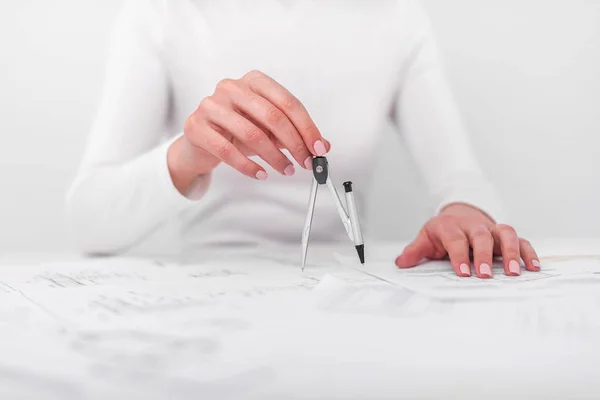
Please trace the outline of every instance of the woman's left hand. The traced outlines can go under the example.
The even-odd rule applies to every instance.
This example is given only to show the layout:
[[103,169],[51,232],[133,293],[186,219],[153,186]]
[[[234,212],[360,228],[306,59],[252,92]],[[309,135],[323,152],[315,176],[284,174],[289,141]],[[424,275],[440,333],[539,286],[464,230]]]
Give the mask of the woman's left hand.
[[493,256],[502,256],[505,274],[509,276],[518,276],[521,271],[521,258],[524,262],[527,270],[536,272],[540,270],[540,264],[536,252],[528,241],[519,237],[513,227],[502,224],[497,224],[488,216],[476,208],[463,204],[452,204],[443,209],[438,215],[429,220],[421,230],[413,242],[408,245],[396,260],[396,265],[400,268],[409,268],[418,265],[423,259],[440,260],[448,257],[456,274],[461,277],[471,276],[471,248],[475,274],[480,278],[493,278],[492,266]]

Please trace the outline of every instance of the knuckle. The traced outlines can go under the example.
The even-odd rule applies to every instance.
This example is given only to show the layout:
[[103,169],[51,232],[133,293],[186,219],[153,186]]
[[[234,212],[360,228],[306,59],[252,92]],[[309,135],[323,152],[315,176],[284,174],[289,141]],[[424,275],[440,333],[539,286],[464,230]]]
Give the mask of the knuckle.
[[230,91],[234,86],[235,88],[235,81],[231,79],[227,78],[225,78],[218,82],[216,86],[216,90],[219,91]]
[[300,141],[297,141],[299,142],[293,144],[291,149],[289,149],[292,153],[296,154],[300,154],[306,152],[306,147],[304,143]]
[[241,168],[241,172],[247,175],[249,175],[254,176],[256,173],[256,169],[254,165],[251,161],[247,161],[245,162],[244,162]]
[[261,71],[257,70],[252,70],[250,71],[244,75],[244,79],[248,81],[260,78],[264,76],[264,75]]
[[511,226],[503,224],[500,224],[496,226],[499,233],[505,235],[509,235],[516,234],[516,233],[515,229]]
[[526,247],[532,247],[531,242],[529,240],[525,239],[520,239],[521,246],[522,245]]
[[216,102],[212,96],[208,96],[203,99],[200,103],[197,111],[200,113],[204,113],[210,110],[215,106]]
[[493,239],[491,234],[486,228],[482,227],[480,227],[473,231],[472,236],[473,241],[486,242],[493,242]]
[[488,260],[492,258],[493,258],[493,253],[491,250],[485,249],[479,249],[474,252],[474,256],[479,259],[484,259]]
[[293,110],[297,109],[300,105],[300,101],[294,96],[290,94],[286,96],[283,100],[283,107],[287,110]]
[[441,215],[437,217],[435,222],[440,225],[445,226],[449,226],[458,224],[458,219],[456,216],[450,215]]
[[494,241],[490,234],[483,233],[479,233],[481,234],[475,234],[472,239],[475,244],[476,242],[479,247],[483,246],[489,248],[493,247]]
[[510,242],[511,243],[506,243],[503,247],[502,251],[505,255],[510,256],[516,255],[520,253],[518,244]]
[[320,136],[320,134],[315,124],[313,123],[309,124],[303,131],[308,137],[316,137]]
[[268,122],[273,125],[277,125],[280,124],[283,118],[283,114],[279,109],[275,108],[271,108],[267,111],[267,115],[266,117]]
[[449,240],[449,245],[456,248],[461,247],[467,248],[469,246],[469,242],[467,238],[465,237],[456,237]]
[[263,137],[262,133],[258,128],[251,126],[247,126],[244,130],[244,135],[248,143],[259,143],[261,142]]
[[282,170],[286,168],[290,163],[288,159],[284,156],[283,155],[279,155],[276,160],[274,167],[275,165],[276,169],[280,169]]
[[224,160],[227,160],[231,158],[232,152],[232,145],[230,144],[224,143],[226,144],[219,144],[217,147],[217,151],[218,157]]
[[502,250],[502,253],[504,253],[511,256],[516,256],[520,254],[520,248],[518,244],[510,243],[506,244]]
[[186,119],[186,120],[184,124],[184,134],[187,136],[191,135],[196,129],[197,125],[198,125],[197,121],[197,117],[193,114]]

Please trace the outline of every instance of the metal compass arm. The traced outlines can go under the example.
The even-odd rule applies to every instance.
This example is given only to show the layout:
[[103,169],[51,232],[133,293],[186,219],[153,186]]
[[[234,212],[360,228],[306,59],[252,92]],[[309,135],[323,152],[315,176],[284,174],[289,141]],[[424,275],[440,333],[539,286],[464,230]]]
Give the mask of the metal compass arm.
[[308,210],[302,235],[302,269],[304,269],[306,262],[309,241],[317,193],[319,185],[327,185],[334,199],[335,205],[350,240],[354,242],[361,263],[364,263],[364,247],[360,225],[352,190],[352,183],[348,181],[344,183],[347,204],[350,215],[348,215],[329,173],[328,163],[326,157],[315,157],[313,160],[313,180],[309,200]]

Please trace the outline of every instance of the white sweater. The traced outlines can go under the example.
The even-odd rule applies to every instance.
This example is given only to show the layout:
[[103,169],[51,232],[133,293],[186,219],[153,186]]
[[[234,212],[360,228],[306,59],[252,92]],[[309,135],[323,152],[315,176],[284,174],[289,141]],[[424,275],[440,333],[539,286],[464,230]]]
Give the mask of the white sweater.
[[[69,219],[79,250],[94,253],[122,253],[143,242],[148,235],[167,226],[176,226],[174,241],[182,251],[204,245],[258,243],[265,241],[300,242],[312,176],[310,172],[298,167],[293,177],[281,176],[259,160],[269,173],[268,181],[251,180],[223,163],[209,175],[199,179],[192,193],[181,195],[172,184],[166,161],[168,145],[182,133],[184,122],[204,97],[211,95],[219,79],[240,77],[252,70],[259,70],[274,78],[300,99],[332,148],[328,156],[332,176],[341,189],[342,181],[353,180],[359,209],[364,211],[371,164],[378,152],[379,135],[388,120],[395,125],[417,161],[438,210],[451,202],[465,202],[479,207],[497,219],[503,218],[498,198],[474,158],[443,74],[430,24],[421,6],[412,0],[141,0],[128,2],[120,14],[113,31],[103,96],[80,169],[66,197]],[[345,232],[326,188],[318,198],[311,240],[337,240]],[[394,171],[388,171],[387,179],[396,179]]]

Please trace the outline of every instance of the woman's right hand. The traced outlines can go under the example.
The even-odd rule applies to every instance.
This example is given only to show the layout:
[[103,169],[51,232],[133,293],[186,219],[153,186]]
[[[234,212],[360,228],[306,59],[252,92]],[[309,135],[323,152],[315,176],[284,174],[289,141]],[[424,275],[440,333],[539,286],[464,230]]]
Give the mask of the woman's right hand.
[[203,100],[193,114],[186,121],[183,135],[171,145],[168,154],[169,169],[175,185],[180,192],[185,192],[196,177],[209,172],[222,162],[232,167],[246,176],[261,180],[267,179],[268,175],[264,168],[247,157],[257,155],[280,174],[289,176],[294,174],[295,170],[293,163],[280,149],[287,149],[296,162],[307,170],[312,169],[312,157],[325,155],[330,149],[330,143],[324,139],[302,103],[284,87],[260,71],[251,71],[239,80],[226,79],[219,82],[214,93]]

